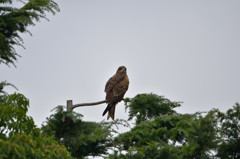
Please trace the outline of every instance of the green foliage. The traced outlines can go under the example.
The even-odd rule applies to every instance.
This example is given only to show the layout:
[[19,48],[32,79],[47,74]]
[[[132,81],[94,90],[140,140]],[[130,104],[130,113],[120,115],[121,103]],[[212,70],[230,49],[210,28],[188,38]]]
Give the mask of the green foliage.
[[4,1],[0,1],[1,6],[0,7],[0,64],[3,63],[8,65],[12,63],[15,67],[15,61],[16,61],[18,56],[19,56],[14,48],[14,46],[22,46],[23,48],[23,40],[20,36],[20,33],[26,33],[26,32],[30,33],[27,29],[27,27],[31,25],[35,25],[35,22],[41,21],[39,20],[42,18],[48,19],[46,17],[46,12],[50,12],[54,14],[55,14],[56,11],[60,11],[56,3],[52,0],[27,0],[27,2],[23,2],[23,6],[20,8],[13,7],[12,0],[2,0]]
[[136,117],[136,124],[138,124],[143,121],[147,120],[151,120],[158,116],[168,114],[172,114],[176,112],[172,109],[180,106],[180,102],[172,102],[162,96],[160,96],[150,93],[152,94],[139,94],[132,99],[128,100],[125,101],[126,107],[127,108],[129,108],[129,120],[134,119],[132,118]]
[[48,138],[40,135],[40,133],[37,135],[27,135],[23,133],[18,133],[20,134],[15,134],[10,137],[6,140],[4,140],[0,138],[0,149],[1,153],[0,154],[0,158],[6,159],[13,158],[30,159],[28,158],[35,159],[45,158],[50,159],[55,158],[62,159],[66,159],[66,158],[70,159],[72,158],[69,153],[64,146],[60,145],[55,141],[51,138]]
[[0,158],[6,159],[13,158],[21,158],[25,159],[32,158],[48,158],[46,159],[57,158],[63,159],[68,158],[72,158],[69,153],[64,146],[58,145],[52,138],[41,135],[40,131],[35,125],[33,121],[32,117],[27,116],[27,113],[29,105],[29,100],[21,94],[14,94],[8,96],[2,101],[0,101]]
[[157,142],[153,141],[152,141],[145,146],[137,147],[132,147],[129,150],[126,154],[120,153],[118,152],[120,151],[115,151],[114,154],[110,154],[109,157],[111,159],[130,159],[128,158],[135,159],[153,159],[157,158],[162,159],[160,158],[167,159],[179,159],[180,151],[178,147],[174,147],[163,143],[161,144]]
[[102,122],[101,123],[91,122],[82,121],[82,115],[75,113],[71,111],[69,112],[65,111],[63,106],[59,106],[55,109],[56,113],[51,115],[47,120],[44,126],[42,126],[42,130],[43,134],[50,135],[56,140],[60,143],[65,145],[68,150],[71,154],[73,156],[77,158],[83,158],[86,156],[96,156],[106,154],[108,146],[107,145],[111,139],[111,134],[110,125],[106,123]]
[[218,114],[220,122],[220,133],[219,140],[220,144],[218,147],[218,152],[217,156],[221,158],[232,159],[239,159],[240,157],[240,106],[237,102],[234,107],[233,105],[233,109],[229,109],[225,114],[220,112]]
[[158,142],[161,143],[174,143],[178,142],[183,143],[185,138],[184,137],[183,130],[178,127],[179,128],[175,128],[181,124],[181,128],[186,125],[182,123],[186,123],[193,118],[193,117],[189,115],[174,115],[170,116],[166,115],[156,117],[153,121],[144,121],[137,125],[128,132],[125,133],[118,136],[115,140],[116,144],[117,143],[123,144],[123,150],[128,150],[130,146],[134,146],[138,147],[141,146],[145,146],[152,141]]
[[137,116],[137,125],[127,132],[115,137],[114,141],[116,150],[113,154],[109,155],[109,158],[164,158],[183,159],[188,158],[203,159],[212,158],[212,152],[215,151],[218,144],[217,140],[218,112],[217,110],[213,110],[204,115],[203,113],[187,114],[177,114],[175,111],[171,110],[180,104],[177,102],[171,102],[170,100],[151,94],[141,94],[133,98],[128,106],[131,107],[130,118]]
[[4,134],[7,134],[11,136],[12,134],[19,133],[24,133],[29,134],[35,127],[32,117],[27,116],[26,114],[28,109],[29,103],[28,99],[26,98],[21,94],[14,94],[9,96],[2,102],[0,102],[0,119],[1,117],[0,124],[0,132],[1,136],[4,136]]
[[[180,159],[192,158],[193,159],[210,159],[216,157],[222,158],[239,159],[240,149],[239,145],[240,141],[239,135],[240,133],[240,106],[238,103],[225,113],[223,113],[218,110],[214,109],[206,113],[184,114],[179,114],[172,110],[175,107],[170,105],[174,102],[164,98],[169,105],[164,107],[165,113],[158,112],[156,116],[147,114],[145,119],[137,124],[127,132],[117,135],[113,138],[113,132],[117,132],[111,127],[121,124],[127,126],[126,121],[118,120],[109,123],[103,122],[99,123],[93,122],[87,122],[82,120],[82,115],[71,111],[66,111],[63,106],[59,106],[54,109],[55,113],[51,115],[41,129],[36,128],[32,118],[26,115],[29,105],[29,100],[21,94],[7,95],[0,103],[0,158],[6,159],[9,158],[64,158],[84,158],[88,156],[106,156],[109,149],[113,148],[113,154],[108,154],[107,158],[114,159],[144,159],[157,158]],[[151,98],[150,103],[158,103],[160,96],[154,96],[157,98]],[[140,103],[143,110],[150,105]],[[128,101],[130,106],[133,102],[137,103],[135,98]],[[140,113],[140,107],[135,106],[130,109],[136,108]],[[140,96],[135,97],[141,102]],[[147,96],[142,96],[144,100]]]
[[12,84],[5,81],[4,81],[0,83],[0,102],[4,102],[2,101],[7,97],[8,93],[2,89],[4,89],[4,87],[9,86],[10,86],[16,89],[17,91],[17,88]]
[[[165,154],[169,158],[211,158],[211,150],[215,150],[214,149],[216,145],[215,138],[215,133],[214,129],[215,123],[210,120],[211,112],[204,117],[197,115],[179,115],[181,114],[173,115],[165,115],[157,117],[152,121],[146,121],[142,122],[129,131],[116,137],[115,142],[120,144],[117,146],[122,148],[120,149],[128,152],[125,156],[126,157],[131,154],[133,149],[135,150],[134,156],[138,156],[135,158],[152,158],[152,156],[156,156],[163,157]],[[121,153],[120,156],[123,156]]]
[[182,154],[182,158],[194,158],[198,159],[205,158],[203,159],[212,158],[212,151],[214,151],[217,145],[216,135],[217,131],[216,130],[217,124],[217,120],[216,116],[218,111],[217,110],[213,110],[209,112],[204,116],[198,113],[196,113],[194,118],[190,121],[189,127],[185,127],[184,129],[184,133],[186,137],[186,144],[182,145],[182,149],[181,150]]

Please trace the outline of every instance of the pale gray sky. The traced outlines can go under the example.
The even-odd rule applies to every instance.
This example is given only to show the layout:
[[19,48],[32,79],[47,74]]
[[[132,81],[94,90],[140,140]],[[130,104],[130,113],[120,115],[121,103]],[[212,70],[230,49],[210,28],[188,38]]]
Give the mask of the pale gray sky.
[[[181,113],[193,113],[197,111],[205,111],[215,108],[225,111],[233,106],[236,102],[240,102],[240,76],[239,72],[240,64],[240,1],[236,0],[199,0],[195,1],[189,0],[130,0],[115,1],[111,0],[69,0],[58,2],[61,12],[53,16],[49,15],[50,22],[43,20],[34,27],[29,28],[34,36],[23,35],[25,50],[21,48],[17,49],[22,57],[18,60],[17,68],[1,65],[0,70],[1,74],[0,81],[6,80],[18,87],[20,92],[30,99],[30,107],[29,114],[33,117],[36,124],[40,126],[43,121],[52,114],[51,109],[58,105],[65,105],[67,99],[72,99],[74,104],[99,101],[105,98],[104,88],[107,80],[115,73],[118,66],[125,65],[128,69],[130,84],[126,97],[133,97],[140,93],[154,93],[164,96],[173,101],[183,101],[182,107],[176,110]],[[100,105],[93,107],[76,108],[75,111],[84,115],[84,120],[97,121],[103,120],[102,113],[107,105]],[[118,104],[116,111],[115,118],[127,119],[127,115],[124,110],[123,102]]]

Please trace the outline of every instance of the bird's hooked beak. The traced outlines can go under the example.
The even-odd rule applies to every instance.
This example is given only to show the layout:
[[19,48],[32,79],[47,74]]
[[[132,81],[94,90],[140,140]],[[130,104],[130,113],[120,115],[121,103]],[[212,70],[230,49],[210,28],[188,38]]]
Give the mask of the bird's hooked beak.
[[121,70],[122,72],[126,72],[126,68],[122,68]]

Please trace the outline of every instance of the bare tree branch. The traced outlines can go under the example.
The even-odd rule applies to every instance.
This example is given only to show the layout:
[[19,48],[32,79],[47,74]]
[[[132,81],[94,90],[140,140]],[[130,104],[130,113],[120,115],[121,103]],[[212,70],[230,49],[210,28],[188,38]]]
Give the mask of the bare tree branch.
[[67,100],[67,110],[70,111],[77,107],[90,106],[98,105],[101,104],[106,103],[106,100],[100,101],[99,102],[87,103],[76,104],[74,105],[72,104],[72,100]]

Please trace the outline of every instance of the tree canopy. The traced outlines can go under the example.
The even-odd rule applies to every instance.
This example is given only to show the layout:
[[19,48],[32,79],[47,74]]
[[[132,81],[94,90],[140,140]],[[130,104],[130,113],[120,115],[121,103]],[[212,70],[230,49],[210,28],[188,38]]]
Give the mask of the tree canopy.
[[40,21],[41,18],[47,19],[46,14],[48,12],[55,14],[55,12],[59,11],[58,5],[52,0],[36,0],[18,1],[22,3],[22,7],[18,8],[13,5],[13,3],[17,1],[8,0],[1,0],[0,3],[0,59],[0,64],[2,63],[7,65],[11,64],[15,66],[16,59],[21,56],[16,52],[15,47],[16,46],[20,46],[24,47],[23,44],[23,40],[20,35],[22,35],[19,33],[29,33],[31,34],[27,27],[35,25],[36,22]]
[[[177,106],[181,106],[179,102],[173,102],[160,96],[152,94],[139,94],[127,103],[127,108],[130,107],[129,120],[136,118],[136,125],[129,131],[115,137],[113,141],[116,144],[114,153],[109,155],[110,158],[162,158],[183,159],[187,158],[204,159],[216,157],[225,158],[232,158],[236,159],[239,158],[240,147],[239,143],[240,125],[240,106],[238,103],[225,113],[218,111],[220,110],[214,109],[205,113],[201,112],[197,112],[193,114],[181,114],[172,109]],[[166,102],[160,102],[162,101],[168,101]]]
[[111,140],[112,135],[111,134],[111,124],[104,122],[99,123],[95,122],[88,122],[82,120],[82,115],[71,111],[68,112],[63,106],[59,106],[54,109],[57,112],[46,119],[48,120],[42,126],[42,131],[44,135],[52,136],[58,143],[65,145],[68,150],[71,154],[73,156],[77,158],[82,158],[86,156],[99,156],[107,154],[108,145]]
[[[149,94],[145,93],[136,95],[133,99],[125,98],[126,109],[129,109],[129,121],[135,120],[135,124],[129,131],[115,135],[111,135],[115,132],[111,129],[112,124],[107,124],[82,121],[80,114],[65,111],[62,106],[56,108],[56,113],[50,116],[42,127],[43,134],[51,136],[61,144],[64,144],[73,156],[79,158],[83,158],[89,156],[101,156],[107,158],[134,158],[138,159],[153,158],[183,159],[187,158],[204,159],[216,157],[225,158],[239,158],[239,127],[240,106],[238,103],[225,113],[221,112],[217,109],[213,109],[207,112],[197,112],[193,114],[182,114],[177,112],[174,108],[181,106],[181,102],[174,102],[164,97],[151,93]],[[119,123],[124,124],[121,120]]]
[[139,94],[134,97],[134,98],[125,100],[126,108],[129,109],[129,120],[134,119],[132,118],[136,117],[136,124],[138,124],[143,121],[147,120],[151,120],[158,116],[164,115],[167,114],[171,114],[175,113],[175,110],[173,108],[179,107],[181,103],[179,102],[173,102],[168,99],[163,97],[164,96],[159,96],[155,94],[151,93],[149,94],[143,93],[145,94]]
[[23,159],[32,158],[46,158],[50,159],[55,158],[61,158],[63,159],[68,158],[72,158],[70,154],[64,146],[60,145],[50,137],[42,135],[40,129],[36,127],[32,118],[32,117],[28,116],[27,113],[29,105],[29,101],[24,95],[20,94],[13,94],[8,96],[2,101],[0,101],[0,158],[6,159],[13,158],[25,158]]
[[[29,100],[21,94],[6,95],[0,103],[0,149],[2,158],[84,158],[88,156],[100,156],[106,158],[163,158],[182,159],[189,158],[204,159],[216,157],[222,158],[237,159],[240,155],[239,143],[240,125],[239,119],[240,113],[240,105],[237,103],[225,113],[221,112],[217,109],[213,109],[208,112],[197,112],[193,114],[185,114],[177,113],[172,105],[177,103],[180,106],[179,102],[172,102],[168,99],[151,93],[152,94],[139,94],[125,104],[128,109],[136,100],[152,99],[146,105],[148,108],[150,103],[159,103],[155,105],[158,109],[152,108],[158,111],[162,111],[161,104],[165,110],[169,110],[164,113],[156,112],[155,117],[147,118],[135,123],[132,128],[126,132],[116,134],[113,125],[126,124],[126,121],[102,122],[91,122],[82,120],[82,115],[71,111],[66,111],[65,106],[59,106],[54,109],[55,113],[48,117],[40,129],[36,127],[32,118],[26,115],[29,105]],[[145,103],[136,108],[139,112],[145,109]],[[161,103],[158,98],[168,101],[168,109],[167,108],[166,102]],[[137,114],[128,120],[132,120],[137,119]],[[132,112],[137,112],[134,107],[132,107]],[[156,98],[152,98],[153,94]],[[143,99],[138,98],[143,97]]]

